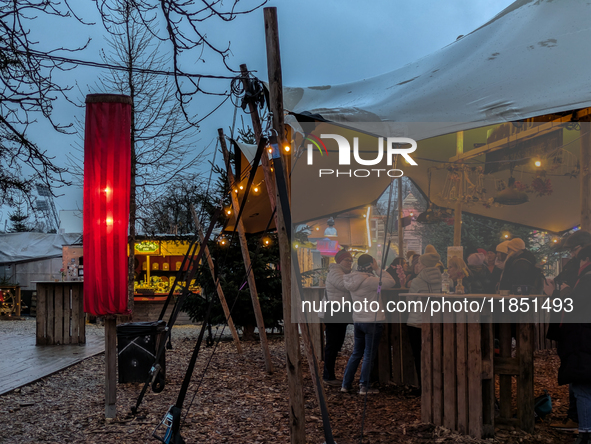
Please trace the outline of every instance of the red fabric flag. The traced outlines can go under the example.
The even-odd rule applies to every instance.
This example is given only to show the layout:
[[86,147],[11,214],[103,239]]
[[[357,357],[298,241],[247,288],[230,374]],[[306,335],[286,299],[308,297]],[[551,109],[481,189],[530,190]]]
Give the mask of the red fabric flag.
[[84,237],[84,311],[96,316],[111,314],[128,314],[127,300],[128,259],[127,252],[131,165],[131,142],[130,138],[131,118],[131,98],[127,96],[106,94],[91,94],[86,97],[86,111],[84,153],[84,206],[83,213]]

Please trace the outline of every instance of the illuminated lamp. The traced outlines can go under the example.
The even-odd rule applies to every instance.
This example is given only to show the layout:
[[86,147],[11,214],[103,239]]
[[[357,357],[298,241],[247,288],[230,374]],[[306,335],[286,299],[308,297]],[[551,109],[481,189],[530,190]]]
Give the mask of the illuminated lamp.
[[83,219],[84,241],[84,311],[94,316],[128,314],[128,260],[127,256],[131,169],[131,98],[123,95],[99,94],[92,94],[86,96],[86,108],[84,146],[84,204]]

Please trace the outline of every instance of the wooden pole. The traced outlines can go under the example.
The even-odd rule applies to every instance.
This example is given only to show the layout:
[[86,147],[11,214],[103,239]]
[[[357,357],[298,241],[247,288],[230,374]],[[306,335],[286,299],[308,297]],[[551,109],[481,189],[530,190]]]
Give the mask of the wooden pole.
[[[303,379],[299,341],[298,319],[292,319],[291,292],[291,272],[292,268],[291,259],[291,247],[287,230],[291,227],[286,227],[280,200],[276,194],[276,203],[277,229],[280,254],[280,261],[282,280],[282,294],[287,378],[290,407],[289,412],[290,435],[292,444],[302,444],[306,443],[305,432],[305,410],[303,392]],[[269,86],[269,104],[273,117],[273,128],[277,131],[278,141],[281,147],[285,136],[283,117],[282,80],[277,14],[276,8],[264,8],[264,16]],[[311,366],[313,361],[309,359]]]
[[117,413],[116,404],[117,391],[116,366],[117,357],[116,336],[116,316],[108,315],[105,318],[105,322],[104,326],[105,330],[105,418],[112,419],[116,417]]
[[397,196],[398,194],[398,241],[399,257],[404,257],[404,238],[403,240],[404,232],[402,220],[403,218],[403,213],[402,190],[402,177],[397,178],[398,191]]
[[[457,200],[454,212],[454,246],[461,246],[461,225],[462,203],[463,193],[464,177],[464,173],[462,170],[461,174],[460,179],[458,186],[458,200]],[[463,153],[463,131],[458,131],[457,136],[456,155],[459,156]]]
[[588,118],[583,122],[581,122],[580,162],[581,179],[580,180],[580,189],[581,225],[581,229],[591,232],[591,123]]
[[[276,193],[275,180],[271,168],[269,160],[267,155],[263,155],[261,158],[261,163],[265,179],[265,184],[268,194],[271,206],[272,209],[276,207]],[[249,111],[252,120],[253,128],[257,142],[259,141],[262,136],[262,128],[259,117],[257,108],[253,101],[249,101],[248,104]],[[242,64],[240,67],[245,89],[250,88],[250,85],[248,81],[248,70],[246,64]],[[275,223],[277,227],[277,213],[275,213]]]
[[[248,248],[243,222],[240,219],[237,223],[237,230],[243,258],[244,264],[247,271],[247,279],[257,326],[264,357],[266,371],[270,373],[274,372],[266,334],[264,322],[257,291]],[[231,188],[235,184],[235,180],[229,164],[229,154],[226,146],[224,133],[222,129],[218,129],[219,138],[225,162],[228,167],[227,169],[228,181]],[[235,194],[231,192],[231,197],[234,214],[237,216],[239,212],[240,206]]]
[[232,334],[238,353],[242,353],[243,352],[238,334],[232,319],[229,308],[219,281],[215,276],[214,265],[207,244],[204,242],[205,238],[201,227],[193,204],[191,204],[191,210],[197,232],[199,236],[202,248],[204,248],[204,254],[206,257],[213,281],[224,312],[224,314],[227,320],[228,326]]

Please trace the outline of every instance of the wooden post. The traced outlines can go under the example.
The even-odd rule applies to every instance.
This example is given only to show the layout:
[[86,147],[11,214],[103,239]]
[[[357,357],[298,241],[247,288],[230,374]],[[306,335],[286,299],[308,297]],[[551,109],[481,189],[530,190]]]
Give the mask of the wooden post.
[[[280,255],[280,262],[282,278],[282,292],[286,357],[286,365],[290,406],[289,416],[291,444],[302,444],[306,443],[305,434],[305,416],[303,392],[303,380],[297,318],[292,320],[291,299],[291,247],[284,218],[280,200],[276,194],[276,205],[277,227]],[[269,93],[270,109],[273,114],[273,128],[278,132],[278,143],[282,143],[285,136],[283,121],[282,79],[277,17],[276,8],[264,8],[264,15],[269,86]]]
[[117,382],[116,373],[117,349],[116,344],[116,316],[110,315],[105,316],[105,371],[105,417],[109,419],[115,418],[117,414],[116,403],[116,384]]
[[232,334],[238,353],[242,353],[242,349],[239,337],[232,319],[229,308],[219,281],[215,276],[214,265],[207,245],[205,242],[205,238],[201,227],[193,204],[191,204],[191,210],[197,232],[199,236],[202,248],[204,248],[204,254],[208,263],[213,281],[224,312],[224,314],[227,320],[228,326]]
[[[464,177],[464,173],[462,170],[458,187],[458,200],[457,200],[454,212],[454,246],[461,246],[461,224],[462,202],[463,195]],[[463,131],[458,131],[457,136],[456,155],[459,156],[463,153]]]
[[[265,185],[268,193],[271,209],[276,208],[276,193],[275,180],[271,170],[270,162],[267,155],[263,155],[261,158],[261,163],[265,179]],[[262,136],[262,130],[257,107],[251,100],[248,103],[249,112],[252,120],[253,128],[257,142],[259,141]],[[240,65],[245,90],[250,87],[248,80],[248,70],[246,64]],[[275,223],[277,227],[277,213],[275,213]]]
[[582,230],[591,231],[591,131],[591,122],[587,119],[581,123],[580,161],[580,170],[581,174],[580,185],[581,227]]
[[[398,246],[399,252],[398,257],[404,257],[404,242],[403,238],[404,234],[404,230],[402,221],[403,217],[403,212],[402,191],[402,177],[397,178],[398,191],[397,196],[398,194]],[[385,264],[382,265],[385,266]]]
[[[266,371],[269,373],[273,373],[273,367],[267,340],[264,322],[257,291],[253,272],[252,271],[251,262],[243,222],[239,219],[237,222],[237,230],[245,268],[247,272],[247,279],[252,302],[260,340],[263,351]],[[218,131],[220,143],[225,161],[228,166],[227,170],[228,180],[231,189],[235,184],[235,179],[229,164],[229,154],[226,145],[223,131],[221,127]],[[234,192],[230,192],[234,214],[237,218],[240,209],[240,205]]]

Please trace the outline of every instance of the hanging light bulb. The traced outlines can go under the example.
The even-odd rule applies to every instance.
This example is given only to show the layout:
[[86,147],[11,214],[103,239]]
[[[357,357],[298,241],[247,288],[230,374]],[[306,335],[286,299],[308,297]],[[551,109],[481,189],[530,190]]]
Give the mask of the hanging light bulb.
[[244,188],[243,184],[242,186],[241,184],[239,187],[240,190],[243,190]]
[[287,153],[290,152],[291,148],[290,146],[286,144],[284,147],[284,151]]
[[225,211],[227,215],[231,215],[232,214],[232,210],[229,208],[228,207]]
[[534,163],[535,166],[539,168],[540,166],[541,168],[542,163],[540,159],[537,159]]

